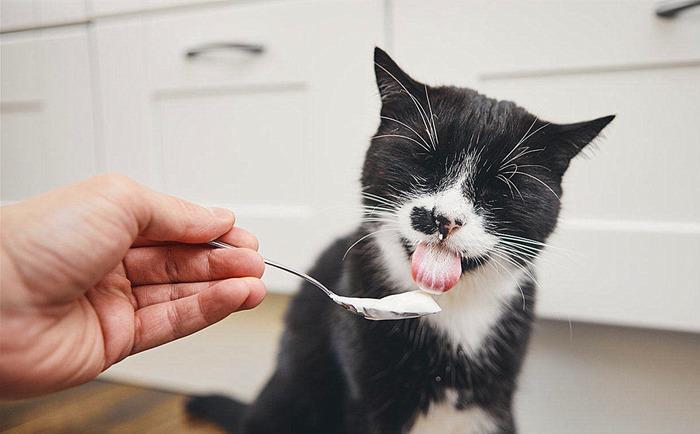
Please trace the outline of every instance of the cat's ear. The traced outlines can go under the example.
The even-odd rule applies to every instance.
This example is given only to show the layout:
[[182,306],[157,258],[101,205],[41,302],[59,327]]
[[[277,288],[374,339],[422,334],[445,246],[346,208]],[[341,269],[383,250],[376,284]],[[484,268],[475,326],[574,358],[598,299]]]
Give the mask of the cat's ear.
[[374,54],[374,66],[377,86],[383,105],[402,96],[407,98],[409,93],[414,94],[419,84],[401,69],[387,53],[380,48],[375,47]]
[[592,141],[597,137],[600,133],[615,117],[615,115],[611,115],[592,120],[569,124],[549,124],[542,128],[542,134],[544,141],[545,153],[556,170],[563,174],[568,167],[571,160],[577,155]]

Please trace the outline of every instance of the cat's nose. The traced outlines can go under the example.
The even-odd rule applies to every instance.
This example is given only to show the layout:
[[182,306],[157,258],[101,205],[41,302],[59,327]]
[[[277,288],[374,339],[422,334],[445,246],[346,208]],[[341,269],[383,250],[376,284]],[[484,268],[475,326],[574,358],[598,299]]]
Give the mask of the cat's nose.
[[440,240],[444,240],[446,238],[452,233],[458,229],[463,225],[463,222],[459,219],[448,217],[440,214],[436,214],[435,217],[434,222],[437,227],[439,235]]

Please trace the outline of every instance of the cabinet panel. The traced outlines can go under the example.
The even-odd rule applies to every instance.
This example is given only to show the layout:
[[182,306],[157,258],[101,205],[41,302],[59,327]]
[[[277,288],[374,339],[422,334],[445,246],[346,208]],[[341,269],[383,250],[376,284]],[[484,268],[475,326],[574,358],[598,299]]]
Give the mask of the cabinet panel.
[[4,31],[16,28],[23,28],[38,24],[39,20],[37,12],[38,12],[32,0],[3,0],[0,4],[0,30]]
[[538,314],[547,317],[696,331],[700,331],[700,319],[690,308],[698,305],[699,278],[692,267],[700,258],[700,178],[695,168],[700,160],[700,130],[696,116],[700,109],[700,9],[691,9],[669,21],[655,17],[653,1],[517,1],[491,2],[474,0],[463,2],[405,2],[393,11],[396,59],[417,78],[439,83],[467,86],[494,97],[513,100],[549,121],[573,122],[610,114],[618,115],[595,146],[584,152],[591,157],[574,160],[564,183],[562,222],[551,242],[554,246],[541,260]]
[[93,126],[90,76],[86,30],[81,28],[27,32],[15,35],[4,35],[1,42],[2,58],[2,98],[1,113],[2,143],[2,201],[14,201],[92,175],[95,171],[95,140]]
[[0,31],[8,31],[43,26],[57,25],[85,21],[87,18],[86,0],[3,0],[0,4]]
[[422,2],[410,0],[395,9],[396,18],[395,33],[397,54],[416,60],[413,69],[417,78],[425,78],[437,83],[453,83],[457,77],[461,83],[475,84],[475,80],[488,77],[554,74],[565,72],[655,67],[670,64],[696,63],[700,57],[700,8],[689,9],[674,19],[662,19],[654,15],[658,2],[651,0],[608,0],[598,1],[576,0],[507,0],[497,1],[483,0]]
[[480,83],[479,90],[489,95],[515,101],[547,120],[558,121],[584,120],[612,113],[619,115],[592,148],[586,150],[583,156],[574,160],[565,178],[564,215],[579,218],[696,222],[700,222],[700,201],[694,199],[700,197],[700,183],[695,169],[700,161],[700,128],[697,123],[697,114],[700,109],[700,66],[694,67],[605,72],[541,77],[483,79]]
[[605,221],[577,220],[563,220],[558,231],[547,241],[554,246],[542,255],[539,277],[541,287],[538,299],[540,314],[550,318],[599,322],[609,324],[700,332],[697,323],[697,308],[700,304],[700,279],[697,272],[697,262],[700,257],[700,224],[684,228],[677,225],[616,224]]
[[221,3],[229,0],[86,0],[89,2],[92,14],[96,16],[112,15],[136,12],[164,8],[211,3]]
[[[170,98],[159,98],[155,106],[156,144],[160,144],[164,189],[201,202],[239,204],[260,204],[273,203],[278,206],[293,206],[305,203],[305,193],[298,187],[304,183],[304,167],[309,151],[302,129],[304,119],[298,108],[305,106],[303,88],[280,89],[274,87],[261,91],[221,91]],[[275,125],[265,126],[265,119]],[[254,184],[255,188],[245,187]]]
[[0,140],[1,164],[1,179],[0,184],[3,202],[18,200],[38,193],[47,189],[47,184],[42,172],[46,165],[42,144],[44,137],[36,127],[41,121],[42,116],[40,106],[15,108],[4,105],[2,109],[2,119],[0,123],[1,136]]
[[1,73],[0,78],[1,96],[3,104],[36,102],[41,99],[40,84],[39,45],[36,41],[37,35],[36,31],[19,35],[5,35],[0,38],[2,59],[0,63]]
[[[104,21],[98,20],[95,28],[103,109],[102,126],[106,169],[121,171],[159,189],[209,204],[229,207],[237,213],[239,225],[252,229],[260,237],[263,254],[302,269],[309,266],[325,243],[351,229],[359,220],[359,176],[363,155],[376,123],[378,108],[372,65],[372,49],[383,40],[383,5],[381,1],[298,2],[221,5]],[[233,49],[214,49],[194,58],[186,56],[188,50],[214,43],[251,43],[263,45],[263,53],[253,54]],[[299,286],[299,281],[271,271],[266,279],[273,290],[289,291]]]

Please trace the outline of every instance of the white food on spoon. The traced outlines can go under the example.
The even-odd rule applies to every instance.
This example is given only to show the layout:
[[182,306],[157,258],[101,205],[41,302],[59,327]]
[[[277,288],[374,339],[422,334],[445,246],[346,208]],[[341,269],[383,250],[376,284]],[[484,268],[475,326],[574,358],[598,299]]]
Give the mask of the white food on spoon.
[[409,318],[438,313],[442,310],[432,297],[424,292],[419,290],[396,294],[384,297],[380,299],[337,296],[337,301],[353,307],[356,311],[364,316],[368,319],[377,320],[389,320],[401,318]]

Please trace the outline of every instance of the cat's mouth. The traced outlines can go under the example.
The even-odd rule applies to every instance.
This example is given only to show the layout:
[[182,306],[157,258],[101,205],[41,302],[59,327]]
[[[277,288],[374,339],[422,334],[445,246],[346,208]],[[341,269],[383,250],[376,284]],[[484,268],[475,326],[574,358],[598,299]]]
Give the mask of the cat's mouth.
[[420,288],[428,292],[438,294],[448,291],[456,285],[463,273],[479,266],[486,258],[467,258],[443,245],[434,243],[420,242],[410,254],[412,278]]

